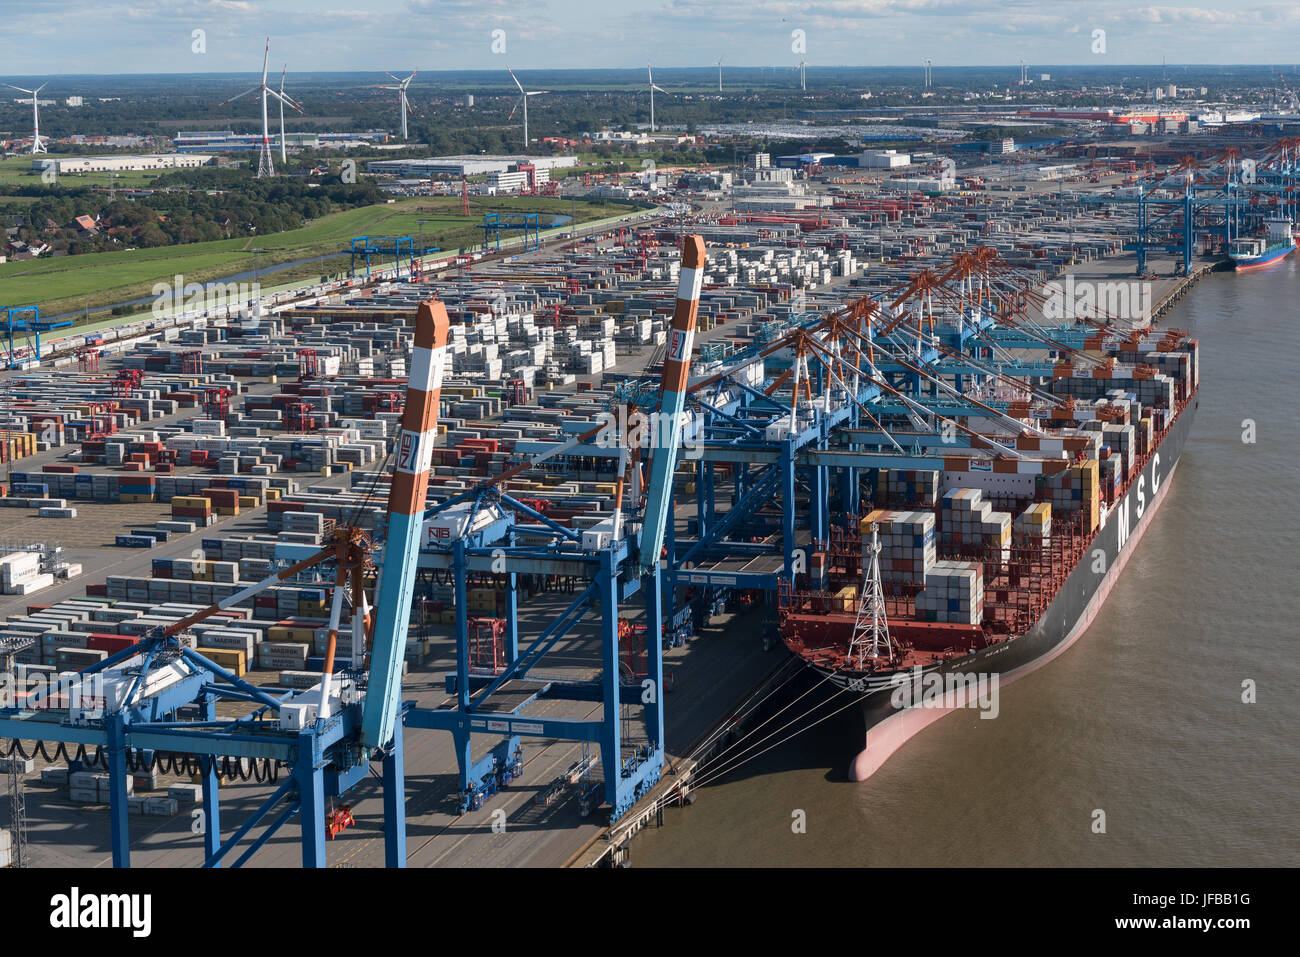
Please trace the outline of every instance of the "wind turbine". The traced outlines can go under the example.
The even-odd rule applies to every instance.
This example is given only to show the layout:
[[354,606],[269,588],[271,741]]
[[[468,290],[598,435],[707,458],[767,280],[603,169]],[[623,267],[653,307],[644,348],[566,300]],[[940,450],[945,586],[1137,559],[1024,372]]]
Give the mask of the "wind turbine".
[[287,71],[287,63],[282,70],[282,75],[279,93],[280,103],[279,102],[280,122],[280,140],[282,164],[287,165],[287,159],[285,131],[284,106],[286,102],[291,102],[301,113],[302,111],[293,100],[284,93],[285,75]]
[[650,120],[651,132],[652,134],[656,131],[654,112],[654,94],[656,90],[667,95],[669,92],[654,84],[650,63],[647,63],[647,69],[649,86],[650,104]]
[[39,131],[39,116],[38,95],[48,83],[46,83],[34,90],[29,90],[8,84],[3,84],[11,89],[24,93],[30,94],[32,98],[34,121],[34,133],[31,154],[46,153],[46,149],[42,143]]
[[805,62],[802,57],[799,64],[799,69],[801,90],[806,92],[805,69]]
[[520,100],[516,103],[509,116],[507,122],[512,119],[515,112],[522,103],[523,108],[523,139],[525,153],[531,147],[528,132],[528,97],[545,94],[550,91],[525,91],[521,83],[514,74],[512,70],[508,70],[512,79],[515,83],[521,94]]
[[722,65],[723,61],[720,57],[717,62],[718,70],[718,89],[720,93],[723,91],[722,84]]
[[263,134],[260,151],[257,175],[258,179],[275,175],[270,144],[267,102],[269,97],[273,97],[301,113],[303,112],[296,102],[267,87],[267,72],[269,61],[269,38],[267,38],[262,75],[260,84],[223,102],[223,106],[252,93],[261,93],[261,105]]
[[407,124],[407,114],[412,112],[406,92],[409,85],[419,71],[414,71],[404,80],[385,71],[387,76],[397,82],[398,86],[380,86],[379,89],[399,92],[399,110],[401,118],[401,135],[404,141],[408,135]]

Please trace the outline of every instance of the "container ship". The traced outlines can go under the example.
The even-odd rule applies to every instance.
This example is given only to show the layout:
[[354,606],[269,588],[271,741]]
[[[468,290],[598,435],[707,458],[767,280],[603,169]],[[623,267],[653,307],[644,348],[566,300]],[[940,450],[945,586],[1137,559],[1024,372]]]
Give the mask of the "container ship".
[[1236,271],[1243,271],[1265,267],[1282,260],[1294,251],[1296,244],[1292,222],[1288,220],[1270,220],[1267,224],[1266,236],[1242,238],[1233,241],[1229,248],[1229,257]]
[[[968,447],[926,461],[935,467],[876,471],[871,508],[830,539],[823,588],[783,594],[779,614],[780,635],[786,646],[831,683],[858,695],[866,726],[865,743],[855,741],[849,779],[865,780],[911,736],[953,709],[987,706],[988,695],[1064,652],[1086,632],[1167,495],[1194,417],[1199,381],[1198,341],[1177,330],[1149,331],[1089,336],[1076,362],[1056,361],[1049,375],[1030,381],[1037,394],[1056,397],[1031,414],[1027,402],[1006,412],[1033,428],[1033,435],[984,425]],[[895,430],[891,437],[906,448],[910,436]]]

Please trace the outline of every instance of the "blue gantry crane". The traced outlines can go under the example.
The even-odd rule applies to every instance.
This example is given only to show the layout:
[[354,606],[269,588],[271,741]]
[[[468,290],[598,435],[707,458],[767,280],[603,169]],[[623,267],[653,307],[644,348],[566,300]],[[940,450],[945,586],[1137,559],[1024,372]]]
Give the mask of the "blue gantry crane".
[[41,334],[55,329],[72,327],[74,323],[70,320],[41,320],[38,305],[5,309],[5,330],[7,349],[4,359],[4,368],[12,369],[27,361],[39,360],[41,356]]
[[1300,186],[1297,182],[1297,142],[1287,138],[1254,157],[1245,157],[1234,147],[1205,164],[1188,158],[1157,179],[1141,182],[1132,187],[1084,197],[1089,204],[1128,206],[1134,213],[1136,235],[1124,248],[1137,254],[1136,273],[1143,276],[1148,273],[1149,254],[1152,250],[1176,253],[1182,273],[1190,272],[1195,254],[1197,236],[1219,236],[1225,250],[1236,239],[1261,225],[1268,217],[1281,216],[1295,223],[1300,202]]
[[364,264],[366,281],[371,278],[372,259],[377,257],[384,261],[392,260],[399,278],[405,260],[408,277],[414,269],[415,239],[409,236],[359,236],[351,238],[350,247],[350,274],[355,275],[359,257]]
[[[128,866],[130,859],[127,778],[131,765],[156,761],[159,753],[182,756],[201,771],[206,866],[245,862],[292,818],[299,819],[303,866],[324,866],[328,822],[324,802],[344,794],[369,774],[373,762],[382,766],[386,860],[390,866],[405,866],[405,808],[399,661],[406,641],[430,452],[436,432],[447,317],[441,302],[421,303],[415,322],[415,347],[389,504],[389,533],[378,615],[372,616],[365,585],[374,572],[371,540],[357,528],[339,527],[330,543],[256,583],[238,587],[214,604],[150,635],[74,676],[67,691],[23,693],[0,711],[0,737],[55,742],[77,767],[89,747],[105,757],[110,781],[111,846],[114,866]],[[185,637],[191,626],[312,569],[327,571],[333,579],[327,650],[319,684],[298,692],[263,689],[200,654]],[[285,765],[291,771],[260,807],[227,837],[222,834],[218,775],[233,762],[263,762],[268,778]],[[342,613],[347,602],[352,606],[352,643],[347,670],[334,670]],[[218,704],[251,704],[251,712],[234,717],[218,713]],[[357,646],[370,637],[370,669],[357,668],[366,648]],[[262,829],[236,857],[233,850],[261,824]]]
[[483,242],[484,250],[492,249],[501,250],[501,232],[522,232],[522,249],[526,251],[540,248],[540,221],[538,213],[525,212],[504,214],[496,213],[486,213],[481,227],[484,235]]

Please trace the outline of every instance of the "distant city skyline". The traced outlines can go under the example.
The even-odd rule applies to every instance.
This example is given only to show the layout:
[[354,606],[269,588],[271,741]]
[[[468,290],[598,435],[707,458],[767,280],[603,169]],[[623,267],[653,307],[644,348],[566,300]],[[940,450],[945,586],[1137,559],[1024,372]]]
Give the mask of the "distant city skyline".
[[0,16],[4,55],[0,68],[4,77],[74,74],[222,73],[259,71],[264,37],[271,36],[271,62],[295,72],[482,69],[637,68],[649,60],[658,68],[705,67],[723,58],[724,80],[727,66],[838,66],[909,66],[929,57],[938,71],[950,66],[1035,66],[1173,64],[1288,64],[1298,58],[1293,44],[1300,26],[1300,4],[1263,0],[1220,0],[1201,6],[1135,3],[1125,0],[697,0],[501,0],[83,0],[42,0],[31,4],[6,4]]

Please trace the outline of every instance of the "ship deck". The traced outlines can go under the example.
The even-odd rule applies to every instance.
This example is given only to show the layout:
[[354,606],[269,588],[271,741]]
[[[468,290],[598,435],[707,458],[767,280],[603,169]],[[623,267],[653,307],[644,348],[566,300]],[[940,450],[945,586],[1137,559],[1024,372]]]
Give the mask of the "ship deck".
[[[862,584],[861,539],[854,526],[832,539],[827,591],[788,592],[781,597],[780,634],[791,651],[819,670],[855,676],[878,675],[955,660],[993,644],[1012,641],[1026,633],[1058,593],[1105,525],[1110,507],[1103,503],[1096,528],[1086,531],[1077,512],[1068,524],[1054,516],[1052,532],[1046,547],[1016,542],[1004,564],[991,547],[983,550],[967,548],[940,553],[937,558],[982,562],[984,569],[984,617],[978,626],[924,621],[917,617],[915,598],[921,586],[883,583],[889,632],[896,646],[893,655],[850,661],[849,650],[857,619],[856,599],[839,598],[834,593],[844,585]],[[1177,400],[1167,427],[1154,435],[1150,450],[1136,458],[1113,501],[1121,503],[1197,394],[1193,388],[1185,399]],[[994,499],[997,509],[1018,511],[1033,502],[1028,499]],[[938,522],[939,507],[933,509]]]

